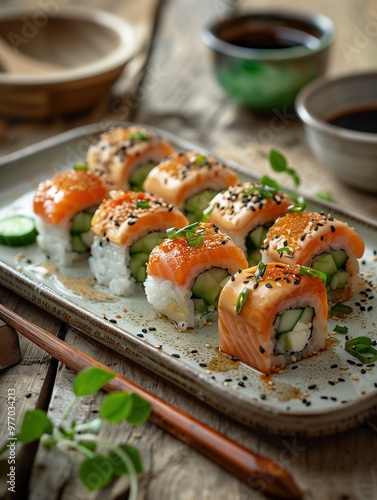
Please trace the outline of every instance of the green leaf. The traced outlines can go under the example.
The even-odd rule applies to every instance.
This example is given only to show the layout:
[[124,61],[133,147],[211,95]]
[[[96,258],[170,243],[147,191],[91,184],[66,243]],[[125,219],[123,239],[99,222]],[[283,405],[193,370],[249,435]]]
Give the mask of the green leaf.
[[272,188],[277,191],[281,189],[280,186],[280,184],[276,181],[268,176],[265,175],[260,178],[260,182],[265,186],[271,187]]
[[269,155],[269,161],[272,168],[275,172],[283,172],[287,170],[287,161],[283,154],[276,150],[272,149],[271,148]]
[[[118,446],[123,452],[127,454],[134,466],[136,472],[139,473],[143,472],[142,462],[139,451],[135,448],[127,444],[123,444]],[[119,455],[114,451],[109,452],[109,458],[112,464],[114,470],[114,474],[119,475],[124,475],[129,473],[126,466]]]
[[79,441],[80,446],[85,448],[93,452],[97,451],[96,450],[96,446],[97,446],[95,442],[93,441]]
[[130,424],[134,425],[138,425],[146,421],[149,417],[152,410],[152,407],[150,403],[135,393],[129,393],[129,397],[131,402],[131,410],[128,416],[127,415],[127,420]]
[[30,443],[37,440],[44,434],[53,434],[53,428],[52,424],[50,420],[44,411],[37,409],[33,410],[28,410],[25,414],[22,422],[20,431],[18,435],[18,440],[24,443]]
[[79,477],[83,484],[90,491],[97,490],[106,487],[111,481],[114,470],[110,459],[101,455],[97,455],[94,457],[85,459],[81,464],[79,470]]
[[79,397],[93,394],[97,392],[110,380],[116,375],[100,368],[96,367],[90,367],[80,372],[77,376],[73,384],[73,390],[76,396]]
[[100,415],[102,419],[106,419],[111,423],[119,423],[127,418],[132,408],[132,402],[130,398],[129,394],[121,391],[117,391],[107,395],[103,400],[100,407]]
[[328,201],[333,201],[333,197],[331,193],[329,191],[325,190],[320,190],[315,194],[315,198],[316,197],[323,200]]

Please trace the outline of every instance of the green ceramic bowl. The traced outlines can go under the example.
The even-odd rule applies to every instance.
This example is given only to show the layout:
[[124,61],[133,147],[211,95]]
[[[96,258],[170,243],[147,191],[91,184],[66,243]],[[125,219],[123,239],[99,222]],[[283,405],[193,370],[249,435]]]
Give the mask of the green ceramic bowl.
[[258,111],[270,111],[284,107],[293,108],[296,95],[305,84],[324,73],[327,67],[329,56],[329,50],[334,38],[334,25],[330,19],[320,14],[302,14],[284,11],[260,11],[230,17],[215,22],[204,30],[203,41],[211,50],[214,71],[216,78],[227,94],[243,105]]

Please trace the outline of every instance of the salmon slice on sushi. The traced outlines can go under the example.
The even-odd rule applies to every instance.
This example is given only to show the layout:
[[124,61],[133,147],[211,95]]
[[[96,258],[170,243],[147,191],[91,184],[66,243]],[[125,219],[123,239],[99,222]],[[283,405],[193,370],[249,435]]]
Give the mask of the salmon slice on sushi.
[[130,189],[137,191],[141,191],[146,177],[150,170],[163,159],[173,153],[174,149],[168,141],[160,137],[154,132],[142,126],[137,125],[124,128],[120,127],[113,128],[102,134],[97,142],[89,147],[87,154],[87,160],[89,168],[99,172],[106,176],[114,185],[118,189],[126,191]]
[[262,247],[262,259],[264,263],[273,262],[295,263],[312,267],[326,274],[327,278],[326,285],[329,301],[345,301],[351,298],[353,285],[357,277],[359,269],[358,260],[364,254],[364,243],[361,237],[346,223],[324,213],[302,211],[302,212],[291,212],[278,219],[268,232]]
[[287,213],[288,208],[292,203],[288,196],[284,193],[259,183],[244,182],[244,183],[232,186],[216,195],[211,201],[206,211],[207,215],[207,221],[213,223],[222,231],[229,235],[235,243],[245,252],[250,266],[257,265],[261,259],[260,248],[269,228],[277,218]]
[[261,262],[256,266],[244,270],[226,284],[221,294],[218,306],[219,319],[218,323],[221,351],[235,357],[267,375],[282,370],[289,364],[314,355],[325,349],[325,339],[327,335],[327,299],[325,286],[321,278],[311,269],[303,266],[272,263],[265,265]]
[[54,178],[41,182],[35,194],[33,204],[38,234],[37,243],[43,251],[47,253],[50,259],[60,266],[69,266],[78,258],[88,253],[93,240],[93,235],[91,231],[91,222],[93,214],[103,200],[109,193],[111,186],[104,178],[94,171],[90,171],[84,166],[80,165],[70,171],[58,173]]
[[135,291],[135,285],[144,281],[146,277],[146,266],[151,250],[165,238],[167,229],[173,226],[184,227],[187,223],[187,219],[177,208],[161,199],[144,192],[124,191],[117,190],[110,192],[109,198],[103,202],[95,213],[92,220],[92,230],[95,236],[91,249],[91,256],[89,260],[90,268],[98,283],[105,286],[115,295],[126,296]]
[[147,278],[144,285],[148,302],[153,306],[158,313],[167,317],[174,322],[179,330],[185,331],[189,328],[200,328],[208,322],[217,319],[217,304],[222,289],[231,276],[247,266],[247,261],[241,249],[236,246],[231,239],[212,224],[195,222],[181,229],[171,228],[168,232],[168,237],[156,248],[151,253],[147,268]]
[[201,221],[203,216],[203,211],[211,200],[217,193],[230,186],[239,182],[237,174],[215,158],[202,153],[190,152],[176,153],[162,162],[150,171],[144,183],[144,189],[161,197],[166,201],[175,205],[183,211],[190,222]]

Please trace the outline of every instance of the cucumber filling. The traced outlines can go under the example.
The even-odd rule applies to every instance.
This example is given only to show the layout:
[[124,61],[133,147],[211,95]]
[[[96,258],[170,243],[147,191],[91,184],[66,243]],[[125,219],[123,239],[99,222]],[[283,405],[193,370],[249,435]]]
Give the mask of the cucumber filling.
[[151,251],[164,240],[166,236],[166,232],[150,232],[132,245],[129,250],[130,258],[129,266],[131,270],[131,274],[137,283],[141,283],[145,281],[147,275],[146,270],[146,265],[148,262]]
[[268,230],[271,225],[265,225],[263,226],[259,226],[249,232],[246,238],[247,255],[248,261],[250,267],[256,265],[260,262],[261,258],[260,247],[261,247],[266,236]]
[[308,307],[297,309],[289,309],[278,315],[275,322],[276,334],[275,354],[296,353],[302,352],[307,345],[311,336],[312,330],[312,323],[314,315],[314,309],[308,306]]
[[330,252],[318,255],[312,260],[311,267],[325,273],[327,277],[326,286],[328,292],[339,289],[343,289],[347,284],[349,278],[349,274],[346,268],[348,257],[344,250],[330,250]]
[[156,162],[149,161],[145,163],[135,167],[132,172],[129,179],[130,189],[134,191],[143,191],[143,185],[148,175],[152,169],[156,166]]
[[217,191],[211,189],[207,189],[203,191],[194,195],[187,200],[184,206],[184,212],[190,223],[201,221],[203,217],[203,212],[207,207],[209,203],[217,193]]
[[204,314],[217,309],[219,297],[222,289],[230,278],[228,271],[220,268],[213,268],[200,274],[199,274],[194,283],[192,290],[192,296],[194,303],[195,311],[200,314]]
[[97,207],[91,207],[81,212],[80,212],[73,217],[70,230],[71,238],[71,243],[73,251],[80,253],[83,252],[87,252],[93,242],[93,234],[91,230],[91,223],[93,215]]

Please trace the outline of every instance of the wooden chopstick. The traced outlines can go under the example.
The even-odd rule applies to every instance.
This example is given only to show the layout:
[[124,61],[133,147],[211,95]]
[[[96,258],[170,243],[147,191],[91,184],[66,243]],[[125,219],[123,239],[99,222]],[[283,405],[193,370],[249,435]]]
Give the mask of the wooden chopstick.
[[74,371],[78,372],[90,366],[97,366],[116,375],[104,388],[108,392],[119,390],[137,393],[151,403],[152,407],[151,421],[197,451],[259,491],[278,498],[287,498],[292,499],[301,498],[301,493],[291,476],[276,463],[269,459],[259,455],[233,441],[181,410],[171,405],[94,359],[43,329],[25,319],[0,303],[0,318],[17,331]]

